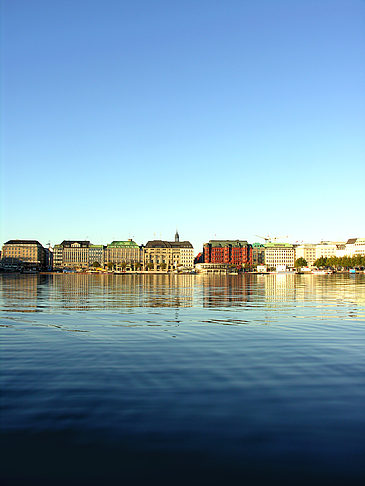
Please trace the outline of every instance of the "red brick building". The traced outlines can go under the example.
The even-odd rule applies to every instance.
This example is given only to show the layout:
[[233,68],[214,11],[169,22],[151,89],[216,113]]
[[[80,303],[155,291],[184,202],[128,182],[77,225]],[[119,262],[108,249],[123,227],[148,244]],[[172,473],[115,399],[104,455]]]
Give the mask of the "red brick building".
[[210,240],[209,243],[204,244],[204,263],[222,263],[235,265],[237,267],[241,267],[246,264],[251,265],[252,263],[252,246],[245,241],[241,240]]

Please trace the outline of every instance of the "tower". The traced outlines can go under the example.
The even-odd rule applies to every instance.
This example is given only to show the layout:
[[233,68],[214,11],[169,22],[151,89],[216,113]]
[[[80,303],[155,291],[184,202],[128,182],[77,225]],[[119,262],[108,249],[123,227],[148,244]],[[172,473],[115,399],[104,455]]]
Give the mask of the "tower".
[[179,242],[179,234],[176,228],[175,238],[175,242]]

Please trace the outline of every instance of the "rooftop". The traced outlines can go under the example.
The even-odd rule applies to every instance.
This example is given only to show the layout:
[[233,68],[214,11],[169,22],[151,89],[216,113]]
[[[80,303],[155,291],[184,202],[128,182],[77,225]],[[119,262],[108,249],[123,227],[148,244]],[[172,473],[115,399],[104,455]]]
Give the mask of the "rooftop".
[[283,248],[281,247],[289,248],[293,248],[293,245],[289,243],[282,243],[276,242],[278,243],[267,243],[263,246],[266,248]]
[[249,243],[245,240],[240,240],[236,239],[238,240],[211,240],[207,243],[204,245],[210,245],[213,247],[230,247],[228,246],[235,247],[240,247],[247,246],[248,244]]
[[30,244],[43,246],[36,240],[18,240],[14,239],[16,240],[10,240],[5,243],[7,246],[7,244],[11,245],[22,244]]
[[90,245],[90,241],[86,240],[64,240],[60,245],[64,247],[70,247],[73,245],[78,244],[80,248],[81,247],[83,248],[91,246]]
[[114,241],[106,246],[109,248],[128,247],[138,247],[138,245],[132,240],[128,240],[126,241]]
[[193,248],[192,244],[188,241],[170,242],[171,241],[157,240],[152,240],[147,242],[146,247],[147,248]]

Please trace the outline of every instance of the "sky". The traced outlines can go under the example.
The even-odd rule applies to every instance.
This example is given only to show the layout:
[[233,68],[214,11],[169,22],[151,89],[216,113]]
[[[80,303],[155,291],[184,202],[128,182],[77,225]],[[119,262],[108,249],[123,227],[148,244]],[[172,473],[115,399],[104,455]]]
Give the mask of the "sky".
[[37,239],[43,244],[56,244],[65,239],[89,240],[97,245],[132,238],[140,245],[152,239],[172,240],[177,227],[182,240],[191,240],[197,253],[209,239],[242,239],[254,242],[267,235],[288,241],[346,240],[351,237],[365,237],[365,2],[361,0],[208,0],[56,0],[14,0],[1,2],[1,214],[0,244],[10,239]]

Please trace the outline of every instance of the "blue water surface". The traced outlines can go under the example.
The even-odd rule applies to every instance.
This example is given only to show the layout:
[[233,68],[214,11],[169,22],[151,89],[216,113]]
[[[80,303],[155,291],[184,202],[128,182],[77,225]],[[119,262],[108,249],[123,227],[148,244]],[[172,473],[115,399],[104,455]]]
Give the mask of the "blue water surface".
[[0,277],[1,293],[1,438],[4,481],[9,484],[110,484],[160,483],[188,484],[270,484],[276,480],[289,484],[364,484],[365,477],[365,275],[248,275],[226,276],[174,275],[111,275],[58,274],[54,275],[4,275]]

